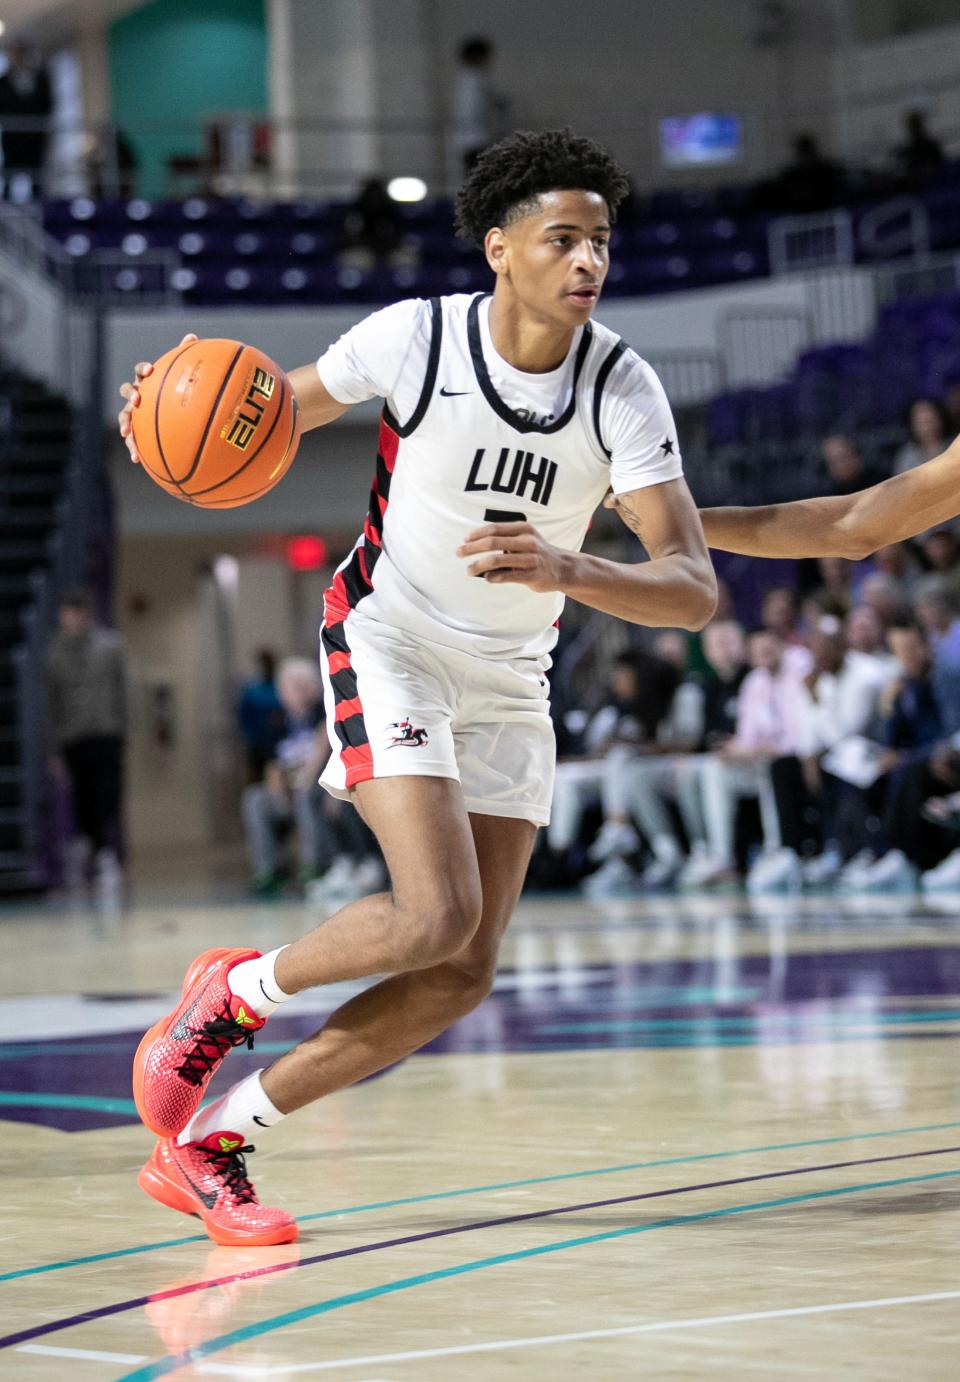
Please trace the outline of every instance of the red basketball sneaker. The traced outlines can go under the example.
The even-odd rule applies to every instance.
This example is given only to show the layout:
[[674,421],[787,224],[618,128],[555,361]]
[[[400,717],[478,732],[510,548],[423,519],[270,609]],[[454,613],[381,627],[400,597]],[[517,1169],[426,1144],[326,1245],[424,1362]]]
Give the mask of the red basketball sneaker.
[[244,1146],[242,1137],[230,1132],[217,1132],[198,1142],[179,1147],[173,1139],[161,1139],[138,1176],[138,1183],[145,1192],[166,1206],[201,1218],[211,1239],[222,1246],[260,1246],[291,1242],[298,1238],[298,1227],[294,1218],[281,1209],[262,1206],[246,1173],[244,1154],[255,1150],[251,1145]]
[[133,1066],[133,1092],[137,1110],[145,1125],[161,1137],[178,1135],[198,1108],[210,1079],[230,1049],[245,1042],[252,1050],[254,1033],[265,1024],[228,990],[227,973],[235,964],[261,956],[257,950],[215,949],[202,953],[192,964],[185,977],[180,1005],[147,1032],[138,1047]]

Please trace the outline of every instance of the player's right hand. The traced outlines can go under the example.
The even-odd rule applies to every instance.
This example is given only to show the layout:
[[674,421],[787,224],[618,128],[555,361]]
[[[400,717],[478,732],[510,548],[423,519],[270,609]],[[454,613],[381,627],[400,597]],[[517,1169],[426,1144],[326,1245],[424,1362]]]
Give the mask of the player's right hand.
[[[132,433],[132,413],[134,408],[139,405],[140,397],[137,385],[152,372],[154,367],[152,362],[141,362],[134,367],[135,383],[126,382],[120,386],[119,392],[126,401],[118,416],[119,430],[134,463],[141,464],[141,458],[136,449]],[[195,333],[188,333],[182,339],[180,346],[188,344],[199,339]]]

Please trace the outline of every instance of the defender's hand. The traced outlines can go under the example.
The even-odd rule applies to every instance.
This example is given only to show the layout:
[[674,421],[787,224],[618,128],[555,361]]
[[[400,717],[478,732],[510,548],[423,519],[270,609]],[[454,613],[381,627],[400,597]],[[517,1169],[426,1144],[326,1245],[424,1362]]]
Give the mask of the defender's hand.
[[490,583],[522,583],[539,592],[557,591],[561,588],[567,554],[546,541],[529,522],[512,522],[488,524],[471,532],[462,546],[457,549],[457,556],[474,559],[468,567],[468,575],[485,578]]
[[[153,371],[154,366],[152,362],[141,362],[135,366],[135,383],[126,382],[120,386],[119,392],[126,402],[118,415],[118,423],[120,434],[124,440],[133,462],[141,464],[141,458],[136,450],[132,434],[132,411],[140,403],[140,395],[136,385]],[[180,342],[181,347],[199,339],[195,333],[188,333]]]

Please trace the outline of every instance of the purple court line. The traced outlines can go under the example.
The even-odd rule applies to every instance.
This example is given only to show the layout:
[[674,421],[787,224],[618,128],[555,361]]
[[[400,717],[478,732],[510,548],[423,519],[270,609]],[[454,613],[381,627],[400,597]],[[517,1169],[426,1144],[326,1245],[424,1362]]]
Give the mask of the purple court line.
[[775,1171],[686,1186],[675,1187],[482,1220],[337,1250],[285,1263],[275,1264],[213,1279],[207,1279],[68,1316],[0,1337],[0,1348],[8,1348],[45,1335],[145,1306],[154,1301],[173,1298],[227,1284],[409,1244],[490,1228],[629,1203],[780,1178],[960,1152],[960,1146],[949,1147]]

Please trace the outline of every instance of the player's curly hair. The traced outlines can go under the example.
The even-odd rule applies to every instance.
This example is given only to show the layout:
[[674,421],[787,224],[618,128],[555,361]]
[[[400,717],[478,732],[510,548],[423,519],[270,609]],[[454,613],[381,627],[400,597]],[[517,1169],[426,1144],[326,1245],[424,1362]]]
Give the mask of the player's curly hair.
[[457,235],[481,245],[490,227],[507,225],[535,209],[538,195],[555,189],[580,189],[598,193],[605,201],[613,220],[618,206],[631,188],[625,171],[602,146],[567,129],[536,132],[519,130],[485,150],[478,158],[456,196],[455,223]]

